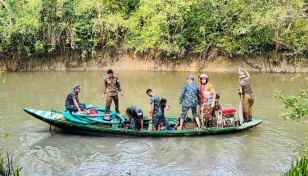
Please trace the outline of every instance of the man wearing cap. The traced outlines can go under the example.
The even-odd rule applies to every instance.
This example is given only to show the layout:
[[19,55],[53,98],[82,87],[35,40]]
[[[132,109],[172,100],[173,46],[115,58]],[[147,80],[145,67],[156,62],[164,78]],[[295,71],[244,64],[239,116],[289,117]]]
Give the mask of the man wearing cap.
[[238,85],[239,85],[238,89],[238,93],[241,97],[242,104],[243,108],[243,114],[244,122],[250,122],[252,119],[252,112],[253,108],[254,100],[253,92],[250,83],[250,75],[245,69],[241,68],[239,70],[239,81]]
[[109,114],[110,108],[112,101],[114,101],[115,105],[115,109],[117,113],[120,113],[119,108],[118,90],[122,97],[123,95],[123,93],[121,89],[120,82],[118,78],[118,77],[113,74],[113,70],[109,69],[107,72],[107,74],[108,74],[104,80],[103,93],[102,97],[100,98],[104,99],[104,95],[107,94],[106,104],[105,109],[106,107],[105,114]]
[[198,128],[200,128],[200,119],[197,115],[197,106],[201,104],[201,100],[200,91],[198,85],[194,82],[194,78],[193,75],[188,75],[186,79],[187,79],[187,81],[182,90],[179,100],[179,104],[182,105],[182,112],[180,118],[180,129],[183,129],[183,126],[184,120],[187,114],[189,109],[191,108],[193,117],[196,120]]
[[86,110],[86,105],[84,103],[80,103],[79,101],[78,94],[80,91],[82,87],[80,85],[76,84],[73,88],[73,91],[67,95],[66,101],[65,102],[65,106],[68,111],[73,112],[81,112],[85,110]]
[[144,121],[143,120],[143,112],[141,108],[137,106],[131,106],[126,109],[125,113],[127,117],[127,119],[130,123],[131,128],[134,130],[143,130],[144,127],[143,126]]

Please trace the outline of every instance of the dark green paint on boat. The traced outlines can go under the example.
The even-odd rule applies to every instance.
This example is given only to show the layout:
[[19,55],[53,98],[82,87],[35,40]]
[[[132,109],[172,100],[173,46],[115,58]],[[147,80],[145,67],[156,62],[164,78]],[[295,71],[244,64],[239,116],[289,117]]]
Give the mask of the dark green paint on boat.
[[[59,120],[51,118],[55,113],[62,113],[62,111],[44,111],[27,108],[24,108],[24,111],[38,119],[43,121],[51,125],[61,129],[66,132],[83,135],[100,136],[128,136],[151,137],[167,137],[190,136],[200,136],[218,134],[222,134],[238,132],[246,130],[256,126],[263,122],[260,120],[253,119],[251,122],[242,124],[241,126],[234,127],[230,127],[211,129],[204,129],[182,130],[176,130],[146,131],[148,130],[140,131],[136,131],[128,129],[122,128],[118,128],[118,125],[113,125],[110,127],[105,127],[94,125],[85,124],[81,124],[63,120]],[[176,122],[177,118],[168,118],[172,126]],[[145,125],[149,125],[149,121],[147,117],[144,117]]]

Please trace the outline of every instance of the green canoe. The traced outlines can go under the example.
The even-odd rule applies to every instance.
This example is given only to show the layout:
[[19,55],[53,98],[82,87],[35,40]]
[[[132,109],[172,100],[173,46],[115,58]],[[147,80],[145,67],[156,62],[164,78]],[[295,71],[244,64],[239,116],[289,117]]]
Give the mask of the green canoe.
[[[95,115],[90,115],[69,113],[66,111],[57,111],[53,110],[49,111],[39,110],[27,108],[24,108],[24,111],[38,119],[43,121],[47,123],[52,126],[62,129],[63,131],[76,134],[98,136],[124,136],[157,137],[195,136],[209,135],[214,134],[222,134],[243,131],[256,126],[263,122],[259,120],[253,119],[250,123],[245,123],[239,126],[234,126],[221,128],[209,129],[201,129],[179,130],[164,130],[158,131],[146,130],[149,125],[149,121],[147,117],[144,117],[144,122],[145,130],[141,131],[135,131],[127,128],[126,122],[124,116],[111,111],[112,116],[111,120],[105,120],[102,118],[104,110],[104,107],[97,106],[87,107],[90,108],[95,108],[99,110],[99,113]],[[179,118],[167,118],[170,122],[171,127],[173,127],[178,119]],[[57,117],[62,117],[60,119]]]

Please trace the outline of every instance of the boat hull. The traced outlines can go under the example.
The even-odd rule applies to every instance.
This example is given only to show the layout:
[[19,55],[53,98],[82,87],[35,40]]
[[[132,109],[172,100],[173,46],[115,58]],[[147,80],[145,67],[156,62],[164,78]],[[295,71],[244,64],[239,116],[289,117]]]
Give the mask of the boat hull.
[[[82,135],[101,136],[115,136],[150,137],[168,137],[191,136],[201,136],[219,134],[233,133],[242,131],[247,130],[260,124],[263,121],[254,119],[251,122],[242,124],[241,126],[234,127],[230,127],[211,129],[202,129],[180,130],[168,130],[154,131],[150,130],[136,131],[130,129],[122,128],[118,128],[118,126],[114,125],[111,127],[105,127],[96,125],[82,124],[77,123],[64,120],[60,120],[51,118],[51,112],[31,109],[25,108],[24,111],[36,118],[50,125],[61,129],[66,132],[76,134]],[[170,118],[170,121],[174,122],[175,118]]]

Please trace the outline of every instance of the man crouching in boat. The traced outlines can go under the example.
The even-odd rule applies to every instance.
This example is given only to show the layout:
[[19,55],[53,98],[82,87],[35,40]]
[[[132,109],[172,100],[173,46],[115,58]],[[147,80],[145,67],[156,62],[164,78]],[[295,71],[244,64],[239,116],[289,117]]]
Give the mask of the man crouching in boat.
[[73,88],[73,91],[67,95],[66,101],[65,102],[65,106],[68,111],[73,112],[82,112],[86,110],[86,104],[82,103],[79,102],[78,94],[80,91],[82,87],[80,85],[76,84]]
[[143,130],[144,127],[143,126],[144,123],[143,118],[143,113],[141,108],[137,106],[130,106],[132,107],[128,107],[125,112],[127,119],[130,123],[131,128],[134,130]]

